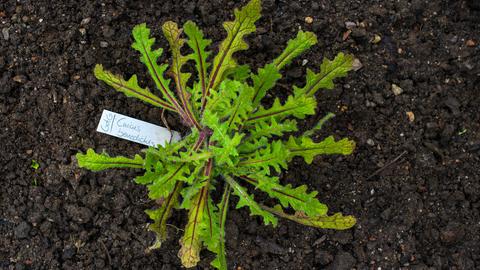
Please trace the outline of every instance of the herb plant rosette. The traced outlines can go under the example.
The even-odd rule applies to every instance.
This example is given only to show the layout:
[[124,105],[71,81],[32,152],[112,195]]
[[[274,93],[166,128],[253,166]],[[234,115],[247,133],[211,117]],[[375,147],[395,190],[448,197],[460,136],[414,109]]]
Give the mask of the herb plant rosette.
[[[158,248],[167,236],[167,221],[173,209],[184,209],[188,211],[188,221],[185,227],[178,256],[185,267],[194,267],[200,260],[200,252],[203,247],[216,254],[213,266],[220,269],[227,269],[225,246],[225,221],[231,195],[239,197],[236,208],[247,207],[252,215],[260,216],[265,225],[277,225],[277,217],[282,217],[308,226],[340,230],[350,228],[357,222],[353,216],[344,216],[340,213],[327,215],[328,207],[318,201],[316,191],[308,192],[306,185],[295,187],[280,184],[278,174],[288,168],[288,163],[295,156],[303,157],[306,163],[310,164],[315,156],[323,154],[351,154],[355,146],[354,142],[345,138],[337,141],[331,136],[319,142],[312,141],[312,136],[332,114],[327,116],[311,129],[298,136],[289,136],[287,140],[282,140],[287,133],[297,131],[297,120],[315,114],[317,103],[315,93],[321,89],[332,89],[334,78],[344,77],[351,68],[354,57],[340,53],[332,60],[325,59],[317,73],[307,69],[305,86],[299,87],[293,86],[293,93],[283,102],[276,98],[268,109],[261,105],[261,100],[281,77],[280,71],[296,57],[318,42],[314,33],[299,31],[295,38],[289,41],[282,53],[270,63],[254,72],[246,65],[239,65],[233,57],[234,53],[249,48],[243,38],[256,30],[255,23],[261,16],[261,0],[251,0],[246,6],[234,12],[235,20],[223,23],[228,36],[219,46],[217,55],[211,59],[211,52],[207,49],[211,43],[193,21],[187,21],[181,30],[174,21],[163,23],[162,31],[169,43],[172,56],[171,65],[157,63],[164,50],[152,48],[155,40],[144,23],[133,28],[133,48],[139,52],[141,62],[145,64],[161,95],[157,96],[148,89],[139,86],[136,75],[127,80],[104,69],[100,64],[93,69],[96,77],[129,97],[135,97],[151,105],[179,114],[183,124],[191,128],[191,132],[179,141],[156,147],[149,147],[133,158],[114,157],[88,149],[86,154],[78,153],[77,158],[80,167],[95,171],[113,168],[133,168],[143,170],[144,174],[135,178],[136,183],[147,186],[149,199],[157,201],[159,207],[145,211],[153,221],[148,228],[157,234],[156,241],[150,249]],[[263,192],[278,200],[279,204],[269,207],[256,201],[251,193],[253,189]],[[196,81],[181,68],[189,61],[194,61],[197,74]],[[214,202],[211,195],[214,191],[223,194],[218,202]],[[186,42],[191,52],[188,56],[180,53]],[[168,68],[172,79],[164,78]]]

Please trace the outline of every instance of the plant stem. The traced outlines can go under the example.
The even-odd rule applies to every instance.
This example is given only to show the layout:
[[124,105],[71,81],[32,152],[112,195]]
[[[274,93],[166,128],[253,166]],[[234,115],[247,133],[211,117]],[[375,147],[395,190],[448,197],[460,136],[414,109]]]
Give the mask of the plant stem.
[[224,192],[222,196],[222,199],[219,205],[220,217],[220,232],[219,237],[220,235],[219,244],[219,249],[218,256],[220,268],[218,269],[224,270],[222,269],[227,269],[226,257],[225,246],[225,222],[228,210],[229,199],[231,191],[231,189],[230,185],[226,184]]

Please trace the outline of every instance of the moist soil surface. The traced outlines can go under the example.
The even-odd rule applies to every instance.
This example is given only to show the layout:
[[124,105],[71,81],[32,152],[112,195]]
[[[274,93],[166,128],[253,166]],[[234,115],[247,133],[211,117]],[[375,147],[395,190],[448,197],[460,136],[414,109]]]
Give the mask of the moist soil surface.
[[[281,176],[282,182],[297,185],[305,183],[319,191],[319,199],[330,206],[331,213],[340,211],[358,217],[358,225],[345,231],[319,230],[282,220],[277,228],[265,227],[258,217],[250,217],[247,210],[231,208],[226,226],[229,269],[480,269],[480,28],[480,5],[475,1],[452,1],[390,0],[298,1],[266,0],[257,33],[249,37],[250,50],[237,54],[239,61],[257,68],[274,58],[299,28],[317,33],[320,43],[287,68],[281,83],[265,100],[267,105],[275,96],[285,97],[292,85],[302,85],[307,67],[317,71],[323,57],[331,57],[340,51],[353,53],[364,66],[338,82],[334,90],[320,92],[319,114],[300,123],[302,130],[308,129],[328,111],[337,115],[318,135],[319,139],[333,133],[337,138],[348,137],[358,142],[354,155],[317,157],[310,166],[296,158]],[[103,108],[161,125],[160,110],[121,95],[93,78],[92,69],[97,62],[125,77],[137,73],[143,85],[153,86],[131,45],[131,28],[145,21],[153,30],[159,46],[168,48],[159,28],[164,21],[173,20],[182,23],[189,19],[197,21],[216,46],[225,36],[221,23],[232,18],[232,10],[245,1],[112,1],[6,1],[0,2],[0,261],[0,269],[182,269],[177,253],[185,219],[185,212],[176,212],[170,220],[169,239],[156,251],[146,254],[145,249],[154,241],[154,235],[146,230],[148,219],[143,211],[153,205],[146,198],[146,189],[131,181],[139,172],[115,170],[95,174],[78,168],[73,155],[88,148],[131,156],[141,150],[143,146],[95,132]],[[187,132],[175,115],[166,115],[172,129]],[[213,255],[204,251],[198,269],[208,269]],[[32,160],[39,161],[38,170],[31,168]],[[269,202],[265,195],[257,195],[258,200]],[[314,18],[310,24],[304,20],[307,16]]]

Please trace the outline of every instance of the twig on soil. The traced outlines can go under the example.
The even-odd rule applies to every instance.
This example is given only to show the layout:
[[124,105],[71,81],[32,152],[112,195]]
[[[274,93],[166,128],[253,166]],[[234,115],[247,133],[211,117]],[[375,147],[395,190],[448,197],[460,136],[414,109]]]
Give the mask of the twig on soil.
[[171,132],[171,128],[169,126],[167,120],[166,122],[165,114],[165,110],[162,109],[161,115],[161,119],[163,123],[170,133],[170,136],[169,143],[171,143],[173,138],[173,133]]
[[179,232],[183,232],[184,230],[175,226],[176,225],[169,224],[167,223],[166,225],[171,227],[175,229],[176,229],[177,233]]
[[369,180],[380,173],[387,168],[395,163],[404,155],[409,151],[404,150],[406,151],[404,151],[394,159],[381,168],[377,170],[366,179],[367,180]]
[[107,248],[103,242],[103,241],[99,239],[99,241],[105,252],[108,260],[109,265],[111,266],[112,264],[111,257]]

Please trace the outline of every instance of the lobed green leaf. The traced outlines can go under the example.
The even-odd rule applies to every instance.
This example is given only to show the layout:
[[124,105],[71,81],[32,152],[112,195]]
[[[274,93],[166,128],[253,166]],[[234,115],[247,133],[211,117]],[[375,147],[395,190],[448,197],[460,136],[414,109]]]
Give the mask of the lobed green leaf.
[[261,0],[251,0],[248,4],[239,10],[236,8],[234,12],[235,16],[235,21],[225,22],[223,25],[228,34],[226,38],[220,45],[218,54],[214,57],[212,69],[209,80],[208,89],[216,89],[219,84],[224,77],[225,71],[236,67],[237,63],[233,58],[233,54],[239,51],[248,49],[248,44],[242,39],[247,35],[254,32],[256,30],[255,23],[261,16]]
[[280,56],[277,57],[271,64],[267,64],[264,68],[260,68],[257,75],[252,75],[252,78],[254,85],[255,92],[253,100],[253,106],[255,107],[259,105],[262,98],[266,95],[267,91],[271,89],[282,76],[279,72],[282,68],[291,63],[292,60],[317,43],[316,35],[311,32],[305,32],[300,30],[297,34],[296,38],[290,40]]
[[200,251],[202,246],[202,242],[200,236],[203,229],[207,226],[206,221],[204,218],[205,210],[208,200],[208,187],[204,186],[200,191],[194,198],[189,213],[188,218],[188,222],[185,227],[184,234],[180,241],[181,247],[179,251],[178,255],[181,259],[182,265],[188,268],[196,266],[200,259]]
[[244,82],[251,77],[251,73],[250,66],[248,65],[238,65],[234,68],[232,68],[225,71],[224,77],[225,79],[229,79],[240,82]]
[[262,206],[265,210],[270,212],[281,217],[291,220],[304,225],[313,227],[317,228],[328,229],[344,230],[353,227],[356,223],[355,217],[351,216],[344,216],[340,213],[336,213],[331,216],[316,216],[310,217],[298,212],[293,215],[291,215],[284,213],[282,208],[278,205],[273,208]]
[[116,168],[143,168],[144,162],[143,158],[141,156],[137,155],[132,159],[120,156],[115,157],[111,157],[105,153],[98,154],[92,149],[88,149],[86,154],[81,153],[77,153],[76,156],[78,163],[79,167],[87,169],[93,171],[99,171],[107,169]]
[[199,29],[195,23],[191,21],[187,21],[184,25],[183,29],[188,38],[187,43],[188,45],[193,51],[191,58],[195,61],[199,82],[197,86],[198,91],[195,91],[195,94],[192,93],[195,106],[198,112],[200,111],[204,100],[200,100],[201,98],[206,96],[208,79],[208,75],[207,70],[210,65],[211,64],[207,62],[207,58],[210,56],[211,52],[205,49],[210,45],[212,41],[204,38],[203,32]]
[[253,100],[253,107],[257,107],[260,103],[261,99],[266,95],[267,91],[271,89],[282,76],[281,75],[278,68],[273,64],[268,64],[263,68],[258,69],[258,75],[252,75],[252,77],[254,92],[252,100]]
[[244,141],[238,148],[238,152],[243,155],[253,154],[255,152],[266,147],[269,143],[267,137],[261,137],[259,138],[254,138]]
[[239,200],[236,207],[237,209],[246,206],[249,208],[251,215],[258,215],[262,217],[265,225],[271,224],[276,227],[278,220],[271,213],[262,209],[258,203],[254,200],[253,195],[248,194],[247,190],[239,184],[232,178],[229,176],[224,176],[225,179],[231,188],[232,188],[235,195],[238,196]]
[[181,49],[185,43],[185,39],[181,38],[182,30],[178,28],[177,24],[171,21],[167,21],[162,25],[162,30],[170,46],[170,49],[172,53],[172,63],[170,71],[174,79],[176,86],[177,95],[179,96],[182,103],[182,107],[187,114],[188,114],[190,119],[196,118],[191,111],[192,110],[190,102],[190,95],[187,90],[187,83],[191,75],[190,73],[182,72],[182,68],[185,63],[192,57],[190,56],[185,56],[181,54]]
[[[238,85],[234,88],[237,94],[233,101],[228,109],[229,112],[228,119],[226,122],[229,129],[232,130],[238,130],[239,128],[248,117],[248,114],[253,110],[252,104],[253,88],[249,87],[248,85],[233,81]],[[232,88],[227,90],[232,91]]]
[[120,76],[112,73],[103,69],[103,65],[97,64],[94,69],[94,74],[97,79],[101,80],[107,84],[111,86],[118,91],[123,93],[128,97],[134,97],[154,106],[166,109],[172,111],[177,111],[171,104],[150,92],[148,88],[141,88],[138,84],[138,80],[136,75],[133,75],[127,82]]
[[238,164],[239,168],[245,167],[250,168],[255,168],[268,171],[270,167],[274,168],[279,174],[282,168],[287,169],[288,167],[287,162],[287,158],[290,154],[288,150],[281,141],[275,141],[270,144],[266,145],[266,147],[260,149],[251,155],[245,156],[244,155],[240,156],[241,160]]
[[250,140],[258,139],[264,137],[270,138],[274,136],[281,136],[286,133],[291,132],[297,131],[297,124],[296,120],[292,119],[287,119],[280,122],[277,122],[273,116],[272,118],[263,122],[257,122],[254,126],[249,128],[250,136],[247,138]]
[[317,43],[317,38],[315,34],[311,32],[305,32],[301,30],[297,34],[296,38],[293,39],[288,42],[287,46],[284,50],[281,55],[274,60],[273,63],[278,70],[282,69],[285,66],[291,63],[292,60],[297,57],[304,52]]
[[166,100],[180,113],[184,113],[182,109],[171,90],[169,88],[170,80],[164,78],[164,74],[168,67],[166,64],[158,65],[158,58],[163,54],[163,49],[161,48],[152,51],[152,47],[155,42],[155,38],[150,38],[150,30],[144,23],[134,27],[132,33],[135,41],[131,46],[141,54],[140,61],[146,65],[150,75],[154,81],[157,87],[161,92]]
[[150,209],[145,211],[149,218],[155,222],[151,224],[148,227],[149,230],[155,232],[156,236],[156,240],[154,244],[150,247],[149,247],[147,251],[154,249],[160,248],[162,243],[167,239],[167,235],[166,228],[168,219],[171,215],[171,211],[173,207],[177,204],[179,195],[182,188],[182,182],[177,182],[172,193],[164,200],[159,208],[155,209]]
[[315,191],[308,193],[306,184],[295,188],[290,185],[284,186],[278,183],[278,177],[272,177],[260,174],[249,176],[240,176],[241,179],[253,185],[257,188],[267,193],[270,197],[278,199],[283,207],[292,207],[294,210],[303,212],[308,216],[323,216],[327,214],[328,210],[327,206],[319,202],[315,195],[319,194]]
[[177,182],[181,181],[189,183],[190,181],[188,177],[190,170],[189,166],[184,163],[182,164],[167,164],[163,171],[148,172],[143,176],[138,177],[134,180],[140,184],[148,184],[149,198],[153,200],[167,197],[173,190]]
[[352,70],[352,65],[354,58],[352,55],[340,53],[331,61],[329,59],[325,58],[321,65],[320,72],[316,74],[308,68],[307,70],[306,85],[302,88],[294,87],[294,96],[312,96],[320,89],[333,89],[334,85],[333,80],[337,78],[344,77],[347,75],[348,71]]
[[316,101],[313,97],[301,96],[295,97],[289,96],[286,102],[282,105],[279,99],[277,98],[269,109],[266,109],[262,106],[245,121],[247,125],[269,120],[273,118],[278,121],[290,116],[293,116],[300,119],[304,119],[308,115],[312,115],[315,113],[316,105]]
[[334,140],[333,136],[330,136],[318,143],[313,142],[311,138],[303,136],[299,138],[295,138],[291,135],[289,139],[285,144],[290,153],[289,160],[295,156],[302,156],[307,164],[311,164],[315,156],[323,154],[335,154],[348,155],[352,153],[355,147],[355,142],[345,138],[338,141]]

